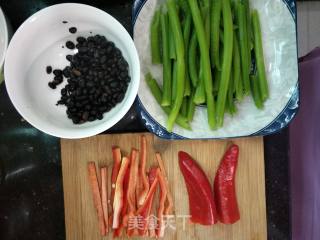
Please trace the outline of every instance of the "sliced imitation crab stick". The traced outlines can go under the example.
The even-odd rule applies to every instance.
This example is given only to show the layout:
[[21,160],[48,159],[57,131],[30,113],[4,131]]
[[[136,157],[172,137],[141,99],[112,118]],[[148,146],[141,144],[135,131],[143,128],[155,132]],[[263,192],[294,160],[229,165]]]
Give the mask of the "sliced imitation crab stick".
[[147,152],[147,145],[146,138],[145,136],[141,136],[140,143],[140,161],[139,174],[140,180],[142,183],[142,188],[143,188],[138,198],[138,206],[144,205],[143,204],[144,202],[149,190],[149,183],[148,178],[146,174],[146,170]]
[[161,153],[156,153],[156,159],[158,163],[162,174],[165,181],[165,185],[167,192],[166,197],[167,195],[167,204],[164,210],[164,214],[167,215],[171,215],[173,212],[173,206],[174,206],[173,202],[173,198],[169,187],[169,182],[166,173],[164,163],[160,154]]
[[157,174],[157,178],[159,182],[160,186],[160,199],[159,204],[157,217],[157,221],[156,236],[159,238],[163,237],[165,231],[164,218],[165,202],[167,198],[167,188],[163,174],[161,170],[159,169],[158,168]]
[[[127,194],[128,208],[128,219],[132,218],[135,219],[136,207],[136,188],[138,180],[138,163],[139,165],[138,156],[139,152],[135,149],[132,149],[130,159],[131,164],[130,171],[129,181]],[[131,236],[135,235],[136,231],[135,229],[128,229],[127,232],[127,236]]]
[[108,233],[109,220],[108,217],[108,187],[107,189],[108,179],[107,181],[108,177],[107,169],[108,168],[104,167],[100,169],[101,181],[101,198],[102,206],[103,210],[104,218],[106,233]]
[[96,166],[94,162],[89,162],[87,168],[88,166],[88,171],[89,181],[93,195],[93,198],[94,206],[97,212],[98,217],[100,234],[103,236],[107,235],[106,234],[106,229],[103,210],[101,197],[99,187],[96,169]]
[[121,162],[121,166],[119,172],[116,182],[114,198],[113,205],[113,222],[112,227],[113,229],[117,229],[120,225],[121,219],[121,213],[123,206],[123,200],[124,194],[123,187],[125,175],[127,170],[129,166],[129,160],[127,157],[123,157]]
[[[111,211],[111,212],[113,212],[113,200],[114,202],[115,189],[117,178],[120,169],[121,161],[121,152],[119,147],[112,147],[113,165],[111,176],[111,195],[110,199],[112,208]],[[111,221],[113,217],[112,216],[113,213],[112,213],[111,214]]]
[[[121,211],[121,219],[120,226],[116,229],[114,230],[113,237],[116,238],[121,236],[124,228],[127,224],[127,221],[126,216],[128,207],[127,194],[129,182],[130,166],[130,162],[129,164],[129,166],[126,171],[123,182],[123,203]],[[129,158],[129,163],[130,161],[130,159]]]
[[[152,238],[156,237],[156,231],[155,233],[156,223],[154,218],[149,218],[148,221],[148,233],[150,238]],[[153,186],[152,185],[156,178],[158,168],[154,167],[153,167],[151,168],[150,169],[148,175],[149,186]],[[153,201],[150,207],[150,211],[149,216],[150,216],[152,209],[155,203]]]
[[[149,222],[148,222],[150,214],[153,201],[155,192],[157,188],[158,184],[158,178],[156,176],[152,177],[153,180],[148,193],[144,202],[142,206],[138,209],[137,213],[137,217],[138,216],[143,220],[141,225],[139,225],[139,236],[145,236],[147,232],[149,224]],[[150,173],[153,174],[154,174],[154,172]]]

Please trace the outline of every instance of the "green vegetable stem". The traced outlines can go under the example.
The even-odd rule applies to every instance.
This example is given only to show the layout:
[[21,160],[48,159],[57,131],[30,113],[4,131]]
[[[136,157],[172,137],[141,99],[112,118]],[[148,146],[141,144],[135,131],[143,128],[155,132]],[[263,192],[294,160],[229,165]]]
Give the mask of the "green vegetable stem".
[[223,127],[225,108],[230,77],[231,67],[232,63],[233,45],[233,28],[232,15],[230,3],[230,0],[223,0],[222,9],[223,14],[224,30],[224,43],[223,58],[221,78],[218,95],[217,104],[217,121],[218,127]]
[[167,121],[167,129],[170,133],[172,131],[174,123],[178,115],[183,101],[185,84],[185,68],[186,70],[185,61],[185,50],[184,41],[183,37],[182,30],[176,6],[175,0],[168,0],[167,5],[169,17],[169,21],[173,32],[176,49],[177,61],[177,84],[176,97],[174,100],[173,106]]
[[160,64],[161,62],[160,43],[160,11],[159,9],[155,11],[152,21],[151,28],[151,45],[152,63],[155,64]]

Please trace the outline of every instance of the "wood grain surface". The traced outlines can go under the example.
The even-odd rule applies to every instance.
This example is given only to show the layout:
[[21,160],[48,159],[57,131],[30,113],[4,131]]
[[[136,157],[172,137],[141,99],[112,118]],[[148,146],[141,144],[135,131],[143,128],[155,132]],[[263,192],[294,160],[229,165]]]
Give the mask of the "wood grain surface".
[[[176,141],[163,140],[151,134],[145,134],[148,142],[148,166],[155,164],[154,152],[156,151],[162,154],[166,167],[172,193],[174,198],[176,219],[166,230],[165,239],[172,239],[183,240],[194,239],[205,240],[209,239],[224,240],[262,240],[267,239],[267,233],[265,193],[265,184],[263,139],[259,137],[253,138],[234,139],[233,142],[239,145],[240,153],[238,169],[236,179],[237,194],[241,217],[240,221],[232,225],[217,224],[209,227],[190,224],[183,216],[188,214],[188,196],[183,178],[178,165],[178,150],[187,151],[200,165],[204,170],[212,183],[219,163],[228,143],[226,140]],[[79,140],[61,140],[63,179],[65,211],[66,235],[68,240],[88,240],[113,239],[111,234],[107,237],[101,237],[99,233],[97,216],[93,204],[92,196],[87,173],[87,163],[94,160],[98,166],[112,165],[112,158],[111,147],[115,145],[119,146],[124,154],[129,154],[131,147],[139,148],[140,134],[118,134],[116,135],[105,135]]]

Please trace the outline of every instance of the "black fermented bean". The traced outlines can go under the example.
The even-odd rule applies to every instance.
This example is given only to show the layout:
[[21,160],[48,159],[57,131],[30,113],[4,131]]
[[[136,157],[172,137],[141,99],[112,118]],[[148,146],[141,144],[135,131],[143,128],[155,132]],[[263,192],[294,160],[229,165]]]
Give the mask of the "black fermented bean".
[[66,47],[69,49],[71,49],[71,50],[75,48],[75,44],[71,41],[67,41],[66,43]]
[[47,66],[46,69],[47,74],[51,74],[52,72],[52,67],[51,66]]
[[56,76],[62,76],[62,70],[58,69],[54,69],[56,70],[53,70],[53,74]]
[[80,36],[81,37],[77,37],[77,42],[81,44],[87,41],[86,40],[85,38]]
[[[103,36],[99,35],[95,35],[87,38],[80,36],[76,38],[76,44],[70,41],[66,42],[66,46],[70,49],[78,48],[78,53],[71,55],[67,55],[66,59],[71,63],[62,70],[56,69],[54,71],[55,79],[48,84],[50,88],[55,89],[57,85],[63,81],[64,76],[67,80],[67,84],[61,91],[61,99],[56,103],[65,105],[67,108],[67,116],[76,124],[81,124],[89,121],[102,120],[104,113],[109,111],[120,102],[123,101],[129,83],[131,79],[128,70],[128,62],[124,59],[120,50],[116,47],[114,43],[109,41]],[[74,34],[78,29],[70,28],[69,31]]]
[[74,124],[79,124],[80,123],[80,119],[77,117],[73,117],[72,120]]
[[88,111],[84,111],[86,112],[83,112],[82,116],[82,120],[85,121],[87,121],[89,116],[89,112]]
[[48,85],[51,89],[56,89],[56,84],[52,83],[54,82],[49,82]]
[[61,95],[63,96],[67,95],[67,91],[64,87],[61,91]]
[[69,62],[73,62],[72,61],[73,56],[71,55],[67,55],[66,58]]
[[71,27],[70,29],[69,27],[69,32],[73,34],[77,32],[77,28],[75,27]]

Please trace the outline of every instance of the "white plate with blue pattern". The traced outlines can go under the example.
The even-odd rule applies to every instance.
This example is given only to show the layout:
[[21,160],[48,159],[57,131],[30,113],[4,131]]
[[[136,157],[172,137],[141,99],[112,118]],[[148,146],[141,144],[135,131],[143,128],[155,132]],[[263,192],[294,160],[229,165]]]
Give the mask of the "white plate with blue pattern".
[[251,7],[258,10],[260,14],[264,46],[266,70],[270,89],[270,97],[265,104],[264,110],[257,110],[250,96],[237,105],[238,109],[238,113],[233,117],[227,114],[222,128],[215,131],[210,130],[207,122],[206,109],[202,107],[197,107],[194,120],[191,124],[192,131],[186,130],[176,125],[171,134],[165,129],[167,117],[152,95],[147,86],[144,79],[145,75],[149,70],[161,85],[162,73],[162,67],[151,65],[149,31],[154,10],[165,0],[136,0],[134,4],[133,13],[134,41],[139,54],[141,66],[141,82],[138,95],[138,109],[139,115],[150,132],[152,132],[160,137],[170,139],[214,139],[266,135],[278,132],[289,124],[296,114],[299,106],[299,95],[298,72],[296,28],[296,4],[294,0],[257,0],[251,1]]

